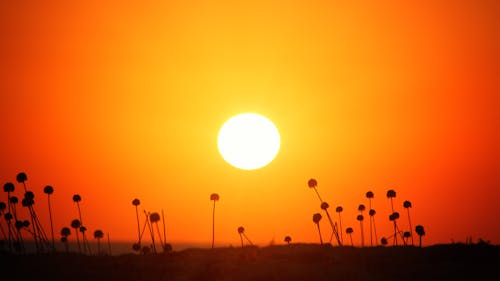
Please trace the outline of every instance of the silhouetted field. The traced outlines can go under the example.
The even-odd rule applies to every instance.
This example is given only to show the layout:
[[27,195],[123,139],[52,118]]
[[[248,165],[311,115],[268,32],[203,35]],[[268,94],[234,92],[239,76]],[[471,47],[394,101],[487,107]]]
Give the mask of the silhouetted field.
[[438,245],[421,248],[415,247],[378,247],[368,248],[334,247],[327,245],[293,244],[289,246],[201,249],[188,249],[167,254],[148,255],[125,254],[114,256],[94,256],[71,254],[31,255],[22,255],[1,254],[0,266],[3,277],[13,276],[7,280],[107,280],[127,281],[168,280],[352,280],[396,280],[400,281],[417,280],[489,280],[497,275],[497,268],[500,263],[499,246],[485,245],[468,245],[460,244]]

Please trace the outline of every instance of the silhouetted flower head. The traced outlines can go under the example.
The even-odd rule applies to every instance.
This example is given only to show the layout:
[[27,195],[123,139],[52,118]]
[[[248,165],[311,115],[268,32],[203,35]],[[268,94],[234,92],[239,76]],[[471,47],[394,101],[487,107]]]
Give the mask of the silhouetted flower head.
[[353,228],[349,227],[347,228],[346,229],[346,233],[349,234],[353,233]]
[[15,223],[15,228],[18,230],[22,229],[23,227],[24,226],[22,221],[18,220],[16,220]]
[[53,193],[54,191],[53,187],[49,185],[48,185],[44,187],[44,193],[49,195]]
[[74,202],[80,202],[82,200],[80,195],[78,194],[74,194],[72,198]]
[[156,213],[151,213],[149,217],[150,221],[153,223],[160,221],[160,216],[159,214],[155,212]]
[[9,182],[8,182],[4,184],[4,191],[7,192],[13,192],[15,189],[15,187],[13,183]]
[[103,238],[104,236],[104,235],[103,231],[99,230],[95,230],[94,233],[94,238],[99,239]]
[[6,208],[7,207],[6,203],[2,202],[0,202],[0,212],[3,212]]
[[426,235],[425,234],[424,227],[421,225],[417,225],[415,229],[415,232],[420,236]]
[[381,240],[381,244],[383,245],[387,245],[388,243],[387,239],[384,237],[382,237]]
[[[63,227],[61,230],[61,236],[67,237],[68,236],[72,233],[71,232],[70,228],[66,227]],[[76,228],[78,227],[73,227]]]
[[24,207],[28,207],[33,205],[34,204],[34,200],[33,199],[29,199],[25,198],[22,201],[22,206]]
[[21,172],[17,174],[16,179],[19,183],[22,183],[26,181],[27,180],[27,176],[26,173],[22,172]]
[[81,224],[80,220],[76,219],[74,219],[73,221],[72,219],[71,226],[71,227],[76,229],[80,228]]
[[400,216],[398,212],[396,212],[392,213],[389,217],[389,220],[392,221],[399,219]]
[[341,206],[337,206],[339,207],[336,207],[336,212],[340,213],[341,211],[342,213],[343,209]]
[[9,221],[13,219],[13,215],[9,212],[8,212],[4,214],[4,219],[7,221]]
[[361,204],[358,206],[358,211],[362,212],[365,211],[365,205]]
[[321,209],[325,210],[329,208],[329,204],[326,202],[322,202],[320,208],[321,206]]
[[136,199],[133,200],[132,203],[135,207],[136,206],[140,205],[140,200],[136,198]]
[[219,195],[216,193],[212,193],[210,196],[210,200],[218,201],[219,199]]
[[377,213],[376,212],[374,209],[370,209],[369,211],[369,215],[372,216],[373,216]]
[[313,188],[317,187],[317,183],[316,179],[312,178],[308,181],[308,184],[309,188]]
[[356,219],[359,221],[363,221],[364,218],[363,215],[358,215]]
[[372,191],[368,191],[367,193],[366,191],[366,197],[370,199],[374,198],[374,193]]
[[12,196],[9,198],[9,202],[12,204],[17,204],[18,202],[18,198],[16,196]]
[[245,231],[244,227],[240,226],[241,227],[237,227],[239,228],[237,229],[239,234],[245,233],[243,232]]
[[29,227],[30,226],[30,222],[28,220],[24,220],[23,222],[23,226],[25,227]]
[[411,202],[407,200],[403,202],[403,207],[406,208],[411,208],[412,206]]
[[80,232],[84,233],[85,231],[86,233],[87,229],[85,226],[80,226],[79,228]]
[[391,189],[392,190],[388,190],[387,193],[387,198],[394,198],[396,197],[396,193],[395,191]]
[[289,236],[285,236],[284,240],[286,243],[290,243],[291,241],[291,237]]
[[313,222],[317,224],[319,223],[322,218],[321,214],[319,213],[315,213],[313,216]]
[[412,235],[411,234],[409,231],[405,231],[403,234],[403,237],[408,238]]
[[33,200],[35,196],[36,195],[32,192],[30,191],[26,191],[28,192],[25,192],[24,197],[25,198],[29,200]]

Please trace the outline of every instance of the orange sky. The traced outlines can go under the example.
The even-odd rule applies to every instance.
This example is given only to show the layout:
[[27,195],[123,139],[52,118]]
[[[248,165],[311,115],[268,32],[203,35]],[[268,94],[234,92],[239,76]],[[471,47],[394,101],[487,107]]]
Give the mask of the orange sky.
[[[39,1],[0,1],[0,139],[0,182],[14,182],[19,171],[28,173],[28,188],[35,192],[40,221],[48,228],[48,215],[43,186],[54,185],[53,204],[56,233],[78,215],[71,196],[80,193],[83,218],[90,231],[100,228],[115,240],[134,240],[137,234],[132,198],[141,199],[141,209],[166,213],[167,240],[173,244],[184,242],[211,243],[211,192],[220,193],[216,214],[216,246],[240,245],[237,227],[243,225],[249,238],[259,245],[282,242],[284,235],[291,235],[294,242],[319,242],[311,215],[320,211],[317,197],[306,185],[311,176],[319,181],[318,191],[331,206],[343,205],[343,225],[354,227],[354,243],[360,244],[359,224],[355,219],[359,203],[368,204],[365,191],[373,191],[378,236],[390,235],[393,227],[387,219],[391,206],[385,194],[388,189],[397,190],[396,207],[401,214],[400,227],[408,228],[402,201],[411,200],[412,223],[425,225],[424,244],[464,241],[467,235],[500,243],[499,213],[500,183],[500,2],[494,1],[289,1],[130,1],[102,4],[110,1]],[[280,131],[282,142],[278,156],[268,167],[255,171],[242,171],[227,165],[217,151],[217,132],[225,119],[242,112],[258,112],[272,119]],[[330,234],[326,217],[321,222],[324,237]],[[16,183],[16,195],[22,198],[22,187]],[[6,201],[7,193],[1,192],[0,201]]]

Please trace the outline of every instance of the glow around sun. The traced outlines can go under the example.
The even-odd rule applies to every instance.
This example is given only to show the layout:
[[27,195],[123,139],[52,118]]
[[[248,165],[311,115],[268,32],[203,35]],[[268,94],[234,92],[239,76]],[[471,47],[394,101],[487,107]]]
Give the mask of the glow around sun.
[[262,115],[251,113],[244,113],[235,116],[226,121],[221,128],[218,135],[218,150],[226,162],[237,168],[245,170],[252,170],[264,167],[272,161],[278,153],[280,148],[280,135],[275,125],[268,119]]

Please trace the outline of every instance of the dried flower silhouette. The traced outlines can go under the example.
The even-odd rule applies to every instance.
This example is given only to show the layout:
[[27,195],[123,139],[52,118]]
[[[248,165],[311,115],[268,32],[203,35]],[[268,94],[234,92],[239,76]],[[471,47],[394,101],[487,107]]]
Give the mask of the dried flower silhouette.
[[340,238],[342,244],[343,242],[343,234],[342,221],[341,214],[343,210],[343,207],[341,206],[337,206],[336,209],[336,211],[339,215],[339,220],[340,234]]
[[134,250],[138,251],[141,247],[141,237],[140,224],[138,211],[138,207],[140,204],[140,200],[136,198],[134,199],[133,199],[132,203],[135,207],[136,215],[137,226],[138,234],[138,239],[137,245],[138,246],[134,245]]
[[419,247],[422,247],[422,236],[426,235],[425,234],[425,231],[423,226],[421,225],[417,225],[415,229],[415,231],[419,237]]
[[[369,204],[368,205],[370,219],[369,223],[370,237],[370,246],[373,246],[373,223],[374,225],[373,219],[374,219],[372,214],[371,216],[372,206],[372,199],[374,198],[374,194],[372,191],[368,191],[365,195],[368,200]],[[376,236],[375,238],[375,242],[377,240]]]
[[349,227],[347,228],[346,229],[346,234],[349,235],[351,243],[352,248],[354,246],[352,237],[353,229],[354,228]]
[[323,241],[322,237],[319,223],[322,218],[321,214],[319,213],[315,213],[312,218],[314,223],[317,225],[318,232],[320,240],[320,244],[323,245]]
[[71,232],[70,228],[66,227],[63,227],[61,230],[61,241],[65,246],[66,252],[69,253],[69,250],[68,237],[71,233]]
[[410,231],[409,232],[411,239],[412,246],[414,245],[413,234],[412,225],[410,215],[410,209],[412,206],[411,202],[407,200],[403,202],[403,206],[407,211],[408,220],[409,226]]
[[364,233],[363,224],[364,218],[363,213],[365,210],[365,206],[362,204],[361,203],[358,207],[358,211],[360,212],[360,215],[357,216],[357,219],[360,223],[361,242],[361,247],[364,247]]
[[101,250],[100,240],[104,237],[104,234],[102,230],[95,230],[94,233],[94,237],[97,241],[97,246],[98,250],[97,251],[97,255],[101,255],[103,254]]
[[325,211],[326,214],[328,219],[331,226],[332,232],[329,241],[330,244],[331,242],[331,241],[334,235],[335,235],[336,238],[339,245],[340,247],[341,245],[340,237],[339,237],[336,224],[334,224],[330,216],[328,211],[329,205],[327,202],[323,202],[322,204],[321,202],[320,208]]
[[237,230],[240,236],[241,244],[242,249],[244,246],[243,241],[243,237],[245,238],[250,245],[254,245],[253,244],[250,239],[246,236],[245,232],[245,228],[241,226],[237,228]]
[[373,228],[373,233],[375,242],[376,244],[378,240],[377,235],[376,226],[374,218],[375,214],[376,216],[376,211],[374,209],[370,209],[369,211],[369,215],[372,228]]
[[53,226],[51,202],[50,198],[54,191],[53,187],[49,185],[48,185],[44,187],[44,193],[47,194],[48,202],[49,215],[51,231],[52,247],[55,251],[54,231]]
[[318,197],[321,203],[323,202],[319,193],[317,190],[317,183],[316,179],[312,178],[308,181],[308,184],[309,188],[315,189],[314,190]]
[[210,200],[214,201],[213,202],[213,206],[212,221],[212,249],[214,248],[215,232],[215,206],[217,201],[219,201],[219,195],[216,193],[212,193],[210,196]]
[[76,236],[78,248],[79,253],[82,253],[81,245],[80,244],[79,235],[78,233],[81,226],[80,220],[76,219],[75,219],[70,223],[71,227],[75,229]]
[[[390,199],[392,215],[393,214],[395,213],[394,209],[393,200],[396,196],[396,192],[395,191],[391,189],[392,190],[388,190],[386,196]],[[394,245],[397,245],[397,230],[396,219],[391,219],[391,217],[390,216],[390,220],[393,221],[394,235],[393,233],[394,241]]]
[[289,246],[292,240],[290,236],[285,236],[284,241],[285,242],[286,242]]
[[4,184],[4,191],[7,192],[7,212],[5,212],[4,217],[7,222],[8,232],[8,242],[9,250],[12,251],[12,240],[13,238],[11,218],[12,216],[11,212],[10,197],[10,193],[14,192],[15,188],[14,184],[10,182],[8,182]]

